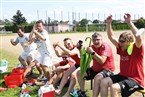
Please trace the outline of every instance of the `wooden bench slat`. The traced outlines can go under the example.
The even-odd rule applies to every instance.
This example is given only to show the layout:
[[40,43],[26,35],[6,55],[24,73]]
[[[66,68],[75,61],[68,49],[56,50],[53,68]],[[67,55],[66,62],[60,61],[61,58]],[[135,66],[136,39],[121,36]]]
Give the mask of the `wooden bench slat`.
[[137,91],[143,94],[145,94],[145,89],[143,90],[139,90]]

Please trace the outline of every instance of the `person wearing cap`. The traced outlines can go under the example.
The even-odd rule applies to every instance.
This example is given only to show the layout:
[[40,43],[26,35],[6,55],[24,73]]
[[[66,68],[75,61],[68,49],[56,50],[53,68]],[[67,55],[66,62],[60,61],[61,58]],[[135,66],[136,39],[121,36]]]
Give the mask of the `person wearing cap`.
[[59,88],[55,90],[55,93],[58,95],[60,95],[63,88],[67,82],[69,77],[70,77],[70,83],[67,91],[63,97],[68,97],[70,96],[70,92],[71,92],[76,82],[76,78],[75,75],[76,77],[76,72],[77,72],[80,66],[80,52],[76,45],[74,45],[74,42],[73,44],[72,39],[68,38],[66,38],[62,41],[64,42],[64,46],[62,45],[61,45],[58,41],[55,45],[62,50],[61,56],[62,54],[67,55],[73,59],[75,63],[74,66],[70,67],[64,74],[59,86]]
[[143,89],[144,85],[144,71],[143,64],[144,54],[144,50],[143,41],[141,36],[136,36],[136,34],[138,31],[138,30],[132,22],[131,19],[131,15],[127,13],[124,16],[125,21],[131,29],[132,33],[128,32],[124,32],[120,35],[118,41],[117,39],[114,35],[111,24],[112,22],[112,15],[108,16],[107,19],[107,31],[108,37],[110,40],[115,46],[117,50],[117,54],[120,55],[120,72],[117,74],[113,76],[109,77],[106,78],[101,81],[101,97],[108,97],[108,87],[110,87],[111,95],[110,97],[118,97],[119,93],[121,93],[122,97],[128,97],[137,90]]
[[62,78],[62,77],[66,70],[73,66],[74,66],[75,62],[74,64],[73,60],[71,60],[71,58],[67,55],[62,55],[58,52],[57,47],[54,43],[53,46],[55,52],[58,57],[62,57],[62,61],[59,62],[54,64],[53,67],[54,67],[52,73],[50,77],[50,79],[48,83],[49,84],[57,85],[58,83]]
[[98,97],[100,90],[100,83],[102,79],[106,77],[114,75],[113,74],[113,72],[115,68],[114,63],[114,59],[111,47],[107,44],[108,43],[103,42],[102,37],[100,33],[95,32],[92,36],[92,42],[93,44],[91,46],[87,47],[87,52],[90,53],[91,53],[93,62],[91,67],[86,70],[86,73],[84,79],[81,79],[80,75],[80,71],[77,72],[77,76],[81,92],[83,93],[81,94],[85,96],[83,97],[86,97],[85,92],[85,80],[90,80],[94,79],[93,89],[92,93],[92,97]]

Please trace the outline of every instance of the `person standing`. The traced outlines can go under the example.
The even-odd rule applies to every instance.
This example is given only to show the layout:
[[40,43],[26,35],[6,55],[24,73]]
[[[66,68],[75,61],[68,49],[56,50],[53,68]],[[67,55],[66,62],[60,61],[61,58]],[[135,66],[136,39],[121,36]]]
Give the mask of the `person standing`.
[[[17,36],[16,40],[12,39],[10,40],[11,44],[15,46],[19,43],[20,43],[24,51],[22,53],[19,57],[20,58],[18,58],[20,62],[23,66],[25,68],[31,67],[27,72],[27,68],[25,72],[24,71],[24,76],[26,76],[28,72],[32,71],[33,65],[32,67],[32,62],[36,57],[37,52],[35,43],[32,42],[29,38],[30,37],[28,37],[24,34],[25,32],[23,27],[18,27],[17,30],[18,38]],[[39,72],[39,75],[42,75],[41,69],[37,63],[36,67]],[[26,67],[27,65],[25,64],[28,64],[28,67]]]
[[33,28],[33,30],[31,32],[29,37],[31,38],[29,39],[33,39],[34,37],[34,42],[36,43],[38,52],[39,52],[39,57],[35,60],[33,61],[36,63],[40,63],[40,65],[44,73],[44,74],[48,81],[50,80],[50,73],[52,69],[53,64],[52,63],[52,51],[50,43],[50,41],[48,33],[45,29],[44,26],[43,21],[39,20],[40,21],[37,21]]

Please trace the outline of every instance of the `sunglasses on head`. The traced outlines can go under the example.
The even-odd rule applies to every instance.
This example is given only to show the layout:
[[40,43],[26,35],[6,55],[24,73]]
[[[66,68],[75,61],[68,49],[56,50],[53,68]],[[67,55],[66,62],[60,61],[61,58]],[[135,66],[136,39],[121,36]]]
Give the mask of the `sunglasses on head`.
[[124,40],[119,40],[120,43],[124,43],[126,41]]

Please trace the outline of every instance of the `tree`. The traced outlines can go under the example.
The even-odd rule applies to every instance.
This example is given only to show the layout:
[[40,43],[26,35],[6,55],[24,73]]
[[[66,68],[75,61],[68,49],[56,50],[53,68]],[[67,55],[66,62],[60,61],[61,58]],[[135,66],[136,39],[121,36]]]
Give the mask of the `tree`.
[[87,23],[88,25],[88,20],[86,19],[82,19],[80,22],[80,26],[85,27],[86,25]]
[[16,15],[13,16],[12,19],[14,25],[18,25],[25,24],[27,23],[25,16],[24,18],[23,15],[20,11],[21,10],[17,10]]
[[139,19],[138,19],[136,23],[135,23],[138,28],[144,28],[145,26],[145,19],[141,18]]
[[99,23],[99,19],[98,21],[97,19],[93,21],[93,24],[95,24]]

